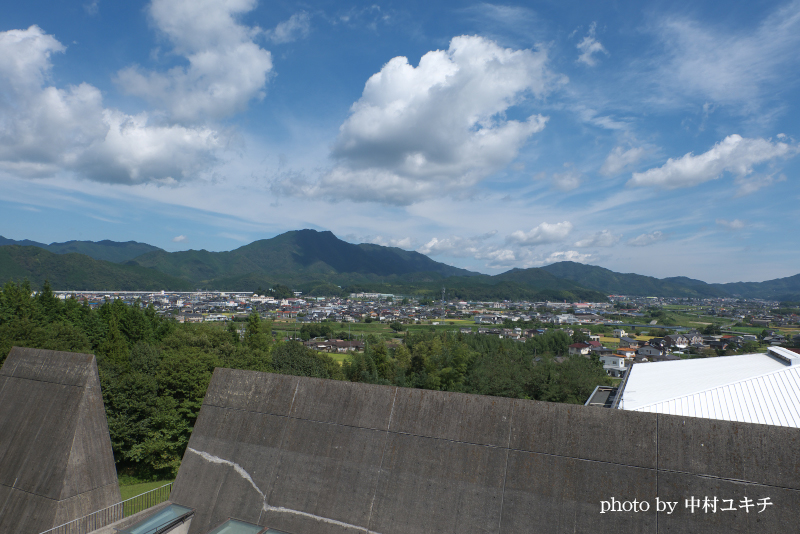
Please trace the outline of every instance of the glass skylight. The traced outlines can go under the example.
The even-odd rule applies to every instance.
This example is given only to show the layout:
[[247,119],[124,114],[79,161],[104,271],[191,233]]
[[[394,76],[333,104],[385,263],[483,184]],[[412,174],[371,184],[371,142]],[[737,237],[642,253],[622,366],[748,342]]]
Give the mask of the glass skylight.
[[[261,533],[264,527],[259,526],[244,522],[230,519],[207,534],[256,534]],[[266,531],[269,532],[279,532],[277,531]]]
[[120,534],[154,534],[160,529],[166,527],[173,521],[193,511],[192,509],[175,504],[171,504],[158,512],[139,522],[120,531]]

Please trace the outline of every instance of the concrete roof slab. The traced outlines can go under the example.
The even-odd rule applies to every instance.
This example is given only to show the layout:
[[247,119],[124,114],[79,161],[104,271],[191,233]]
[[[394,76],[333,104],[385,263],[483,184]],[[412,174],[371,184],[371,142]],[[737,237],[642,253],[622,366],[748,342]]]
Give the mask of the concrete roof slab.
[[520,400],[515,400],[511,445],[512,449],[578,458],[593,459],[641,467],[655,468],[657,455],[656,440],[656,416],[650,414],[576,405]]
[[[798,527],[798,510],[800,510],[800,491],[698,476],[685,473],[669,473],[659,472],[658,485],[658,494],[662,500],[678,501],[674,514],[659,514],[659,533],[664,532],[680,534],[692,534],[700,532],[712,532],[746,534],[761,532],[765,533],[796,532]],[[697,509],[692,513],[686,506],[686,499],[696,498],[702,503],[706,496],[713,502],[714,497],[718,498],[717,511]],[[744,498],[750,499],[752,504],[770,502],[773,504],[751,507],[747,513],[741,506]],[[721,509],[734,507],[734,511]],[[766,498],[770,501],[760,501]]]
[[471,443],[507,447],[511,425],[512,400],[506,398],[482,396],[408,388],[398,388],[390,431]]
[[791,488],[800,490],[800,430],[792,428],[708,419],[658,414],[659,469],[684,471],[699,475],[723,477]]
[[290,415],[297,418],[367,428],[387,430],[392,409],[396,388],[367,384],[359,384],[341,381],[317,379],[306,379],[299,382]]
[[[371,505],[386,444],[386,432],[304,420],[292,419],[288,424],[282,444],[273,484],[267,494],[267,501],[270,506],[302,511],[351,525],[368,527]],[[273,525],[279,529],[285,528],[281,523]]]
[[600,515],[600,501],[610,501],[611,497],[628,501],[653,500],[657,494],[657,479],[655,470],[542,454],[538,454],[512,450],[509,454],[507,479],[505,485],[502,530],[503,534],[554,533],[571,532],[605,534],[633,533],[656,534],[656,514],[626,513]]
[[409,534],[437,532],[450,533],[472,532],[499,533],[503,488],[503,473],[505,469],[507,451],[504,449],[401,434],[390,434],[379,482],[370,531],[386,534]]

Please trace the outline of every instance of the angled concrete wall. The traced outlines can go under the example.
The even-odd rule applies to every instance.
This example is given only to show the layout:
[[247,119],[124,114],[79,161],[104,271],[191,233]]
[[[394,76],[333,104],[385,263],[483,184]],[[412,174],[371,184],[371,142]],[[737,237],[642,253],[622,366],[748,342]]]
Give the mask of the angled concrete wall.
[[0,532],[36,534],[121,501],[108,429],[102,399],[95,357],[90,355],[14,347],[0,370]]
[[[203,534],[230,516],[297,534],[476,532],[482,533],[759,532],[791,531],[800,519],[800,432],[794,429],[472,395],[359,384],[223,369],[216,369],[171,496],[171,501],[197,509],[190,533]],[[684,500],[693,496],[736,500],[770,498],[773,504],[759,515],[756,509],[709,513],[686,511]],[[601,502],[612,499],[647,501],[652,508],[646,513],[622,512],[601,514]],[[655,512],[655,498],[680,503],[672,514]]]

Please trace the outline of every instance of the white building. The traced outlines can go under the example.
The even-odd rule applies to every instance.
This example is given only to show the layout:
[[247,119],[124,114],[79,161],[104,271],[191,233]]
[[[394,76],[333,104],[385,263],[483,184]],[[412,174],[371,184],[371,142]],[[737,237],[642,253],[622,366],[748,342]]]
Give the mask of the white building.
[[770,347],[769,352],[735,356],[668,361],[655,364],[633,364],[619,393],[621,409],[800,428],[800,354],[781,347]]
[[616,377],[623,377],[626,371],[625,360],[624,356],[612,354],[613,355],[605,355],[598,357],[603,364],[604,369],[609,376]]

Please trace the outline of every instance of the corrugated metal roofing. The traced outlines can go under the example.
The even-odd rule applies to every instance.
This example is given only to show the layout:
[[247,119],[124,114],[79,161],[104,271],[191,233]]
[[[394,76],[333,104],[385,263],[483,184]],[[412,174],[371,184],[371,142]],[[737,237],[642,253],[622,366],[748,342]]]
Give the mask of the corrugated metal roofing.
[[800,361],[786,361],[780,357],[785,355],[750,354],[750,355],[641,364],[636,364],[631,370],[622,399],[622,408],[628,410],[661,413],[800,428]]

